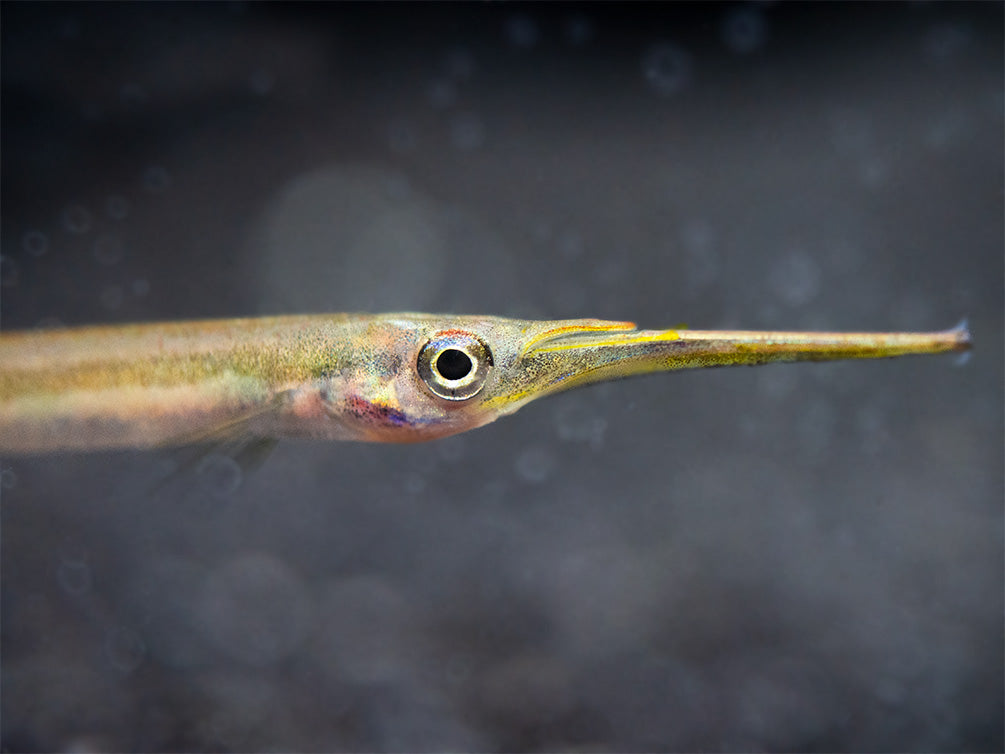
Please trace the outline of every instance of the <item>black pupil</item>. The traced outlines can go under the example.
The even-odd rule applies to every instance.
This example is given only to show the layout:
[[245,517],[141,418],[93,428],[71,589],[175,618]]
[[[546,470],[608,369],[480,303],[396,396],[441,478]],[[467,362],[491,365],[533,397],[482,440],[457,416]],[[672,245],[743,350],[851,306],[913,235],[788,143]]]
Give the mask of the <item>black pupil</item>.
[[470,357],[462,351],[455,349],[446,349],[439,354],[436,361],[436,367],[442,377],[448,380],[458,380],[469,374],[473,366]]

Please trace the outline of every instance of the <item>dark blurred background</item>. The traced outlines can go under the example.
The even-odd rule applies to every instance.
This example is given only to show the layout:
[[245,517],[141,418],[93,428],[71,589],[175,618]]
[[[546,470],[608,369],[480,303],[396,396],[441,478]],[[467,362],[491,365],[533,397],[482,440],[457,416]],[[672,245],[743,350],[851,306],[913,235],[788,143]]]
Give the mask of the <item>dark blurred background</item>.
[[293,312],[422,310],[554,318],[591,316],[706,328],[944,329],[969,316],[977,347],[971,357],[734,369],[657,376],[555,396],[477,432],[418,447],[286,442],[251,476],[221,457],[196,479],[156,486],[167,461],[157,453],[115,453],[2,460],[2,747],[4,751],[475,751],[1002,751],[1003,739],[1002,293],[1003,289],[1003,5],[997,4],[462,5],[56,4],[2,3],[2,318],[4,328]]

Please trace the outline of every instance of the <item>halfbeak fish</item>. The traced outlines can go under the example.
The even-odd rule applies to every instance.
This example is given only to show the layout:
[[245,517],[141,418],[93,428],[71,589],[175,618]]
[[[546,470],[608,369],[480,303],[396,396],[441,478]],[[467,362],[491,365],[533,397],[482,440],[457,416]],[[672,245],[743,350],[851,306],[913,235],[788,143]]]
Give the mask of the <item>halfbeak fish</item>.
[[878,358],[968,350],[971,344],[966,324],[938,333],[867,333],[638,330],[633,323],[590,319],[534,321],[485,316],[459,316],[398,313],[379,315],[334,314],[27,331],[0,334],[0,452],[18,454],[114,448],[167,446],[240,437],[271,439],[290,437],[382,442],[416,442],[444,437],[485,425],[539,397],[591,383],[684,368],[761,364],[766,362]]

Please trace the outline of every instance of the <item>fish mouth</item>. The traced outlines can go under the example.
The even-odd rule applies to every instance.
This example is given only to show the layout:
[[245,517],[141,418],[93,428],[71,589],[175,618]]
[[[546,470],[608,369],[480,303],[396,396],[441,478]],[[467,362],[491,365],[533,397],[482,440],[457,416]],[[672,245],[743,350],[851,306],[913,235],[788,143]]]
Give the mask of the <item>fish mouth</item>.
[[569,320],[552,323],[527,341],[517,361],[520,374],[513,377],[511,394],[498,400],[507,403],[522,403],[537,397],[593,383],[652,373],[691,368],[758,364],[789,361],[821,361],[843,359],[883,358],[915,354],[930,354],[966,350],[970,345],[969,332],[965,325],[941,332],[904,333],[900,332],[819,332],[664,329],[660,330],[638,330],[632,322],[596,320]]

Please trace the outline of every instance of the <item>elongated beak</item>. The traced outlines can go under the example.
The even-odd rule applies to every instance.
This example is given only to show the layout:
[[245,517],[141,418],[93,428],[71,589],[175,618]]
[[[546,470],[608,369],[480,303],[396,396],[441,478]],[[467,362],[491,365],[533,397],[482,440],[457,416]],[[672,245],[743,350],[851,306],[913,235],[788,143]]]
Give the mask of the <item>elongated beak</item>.
[[674,330],[635,330],[633,323],[597,322],[581,325],[568,323],[543,333],[528,344],[519,360],[521,369],[534,377],[510,399],[525,400],[582,385],[654,372],[688,368],[759,364],[780,361],[814,361],[894,357],[913,354],[932,354],[966,350],[971,346],[970,335],[965,322],[950,330],[924,333],[726,331]]

